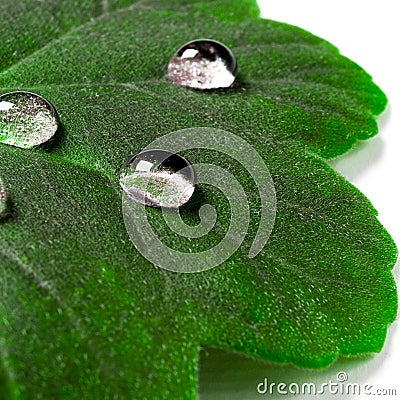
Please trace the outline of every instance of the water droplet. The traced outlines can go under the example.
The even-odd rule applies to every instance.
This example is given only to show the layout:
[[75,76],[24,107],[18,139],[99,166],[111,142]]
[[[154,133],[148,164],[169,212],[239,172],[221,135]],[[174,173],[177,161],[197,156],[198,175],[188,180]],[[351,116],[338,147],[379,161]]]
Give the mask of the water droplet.
[[179,155],[165,150],[156,149],[144,151],[131,158],[121,169],[120,178],[120,185],[129,197],[136,202],[142,204],[157,207],[176,208],[186,203],[191,197],[195,188],[195,178],[193,169],[189,162]]
[[10,214],[10,207],[9,194],[0,187],[0,219],[2,219],[6,217]]
[[58,120],[56,111],[52,105],[45,99],[37,94],[22,91],[18,91],[5,94],[0,97],[0,142],[22,148],[30,148],[34,146],[42,144],[52,138],[58,129]]
[[237,64],[236,60],[230,49],[220,42],[208,39],[198,39],[190,42],[180,47],[170,60],[168,67],[168,78],[175,84],[186,87],[196,89],[213,89],[229,87],[234,83]]

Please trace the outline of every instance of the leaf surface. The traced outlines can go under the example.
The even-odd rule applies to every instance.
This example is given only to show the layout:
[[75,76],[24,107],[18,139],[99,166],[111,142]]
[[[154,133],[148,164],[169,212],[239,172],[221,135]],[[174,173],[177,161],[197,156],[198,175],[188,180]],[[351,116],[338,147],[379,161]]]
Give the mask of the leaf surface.
[[[54,142],[33,150],[23,150],[4,145],[0,146],[0,175],[11,195],[16,215],[0,223],[2,292],[0,341],[2,365],[0,379],[9,398],[195,398],[198,350],[200,345],[215,345],[279,362],[319,368],[329,364],[339,355],[380,351],[388,324],[395,318],[397,303],[396,290],[391,271],[397,255],[395,244],[376,218],[376,211],[359,191],[338,175],[323,160],[347,151],[356,141],[377,134],[375,116],[385,108],[386,98],[361,68],[339,54],[334,46],[302,30],[282,23],[256,19],[257,12],[251,2],[236,2],[234,7],[224,1],[197,3],[115,1],[107,4],[91,2],[37,2],[31,11],[27,2],[4,1],[1,6],[7,28],[0,28],[2,42],[0,91],[29,90],[48,98],[56,107],[63,127]],[[154,267],[136,251],[127,234],[122,217],[117,168],[153,140],[171,131],[198,126],[218,127],[240,136],[255,148],[269,168],[277,193],[277,216],[273,232],[263,251],[251,261],[246,254],[257,227],[260,202],[254,183],[240,165],[205,149],[186,153],[189,161],[217,163],[233,173],[246,191],[251,207],[251,227],[243,247],[219,267],[197,274],[177,274]],[[182,44],[196,37],[210,37],[228,44],[238,58],[239,76],[233,89],[213,92],[190,91],[173,85],[166,80],[166,66],[171,55]],[[218,190],[202,185],[191,202],[180,210],[188,224],[197,224],[200,204],[214,204],[219,217],[215,229],[196,243],[171,233],[158,209],[148,209],[148,217],[165,243],[183,252],[196,252],[219,242],[230,223],[229,203]],[[53,25],[40,22],[55,7],[58,11]],[[25,31],[32,41],[20,37]]]

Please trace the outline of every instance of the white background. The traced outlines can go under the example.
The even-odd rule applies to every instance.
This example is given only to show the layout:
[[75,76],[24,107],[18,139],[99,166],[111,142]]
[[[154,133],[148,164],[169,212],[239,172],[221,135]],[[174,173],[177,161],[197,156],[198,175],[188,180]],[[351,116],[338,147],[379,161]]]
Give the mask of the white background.
[[[400,25],[399,0],[337,0],[333,1],[309,0],[263,0],[259,2],[263,17],[296,25],[326,39],[339,48],[342,54],[356,62],[368,72],[389,98],[389,107],[379,119],[380,131],[377,137],[358,145],[353,150],[330,163],[339,172],[346,177],[370,199],[379,213],[379,219],[392,235],[399,247],[400,243],[399,192],[400,152]],[[352,382],[365,382],[386,388],[397,387],[400,399],[400,331],[397,321],[389,330],[387,342],[381,354],[347,372]],[[399,264],[394,272],[399,284]],[[380,398],[394,398],[387,395]]]

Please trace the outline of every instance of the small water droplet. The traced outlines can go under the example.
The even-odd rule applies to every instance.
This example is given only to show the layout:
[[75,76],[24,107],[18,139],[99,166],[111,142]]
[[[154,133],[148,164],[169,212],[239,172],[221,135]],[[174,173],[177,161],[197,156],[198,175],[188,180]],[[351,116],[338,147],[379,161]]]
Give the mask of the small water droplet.
[[186,87],[196,89],[213,89],[230,87],[234,83],[237,64],[234,56],[230,49],[221,43],[210,39],[199,39],[190,42],[180,47],[170,60],[168,67],[168,78],[175,84]]
[[6,218],[10,213],[10,203],[9,194],[1,188],[0,189],[0,219]]
[[0,142],[6,144],[22,148],[29,148],[44,143],[53,137],[58,128],[58,120],[56,111],[52,105],[45,99],[37,94],[22,91],[18,91],[5,94],[0,97]]
[[129,197],[136,202],[142,204],[155,207],[177,208],[186,203],[191,197],[195,188],[195,177],[193,169],[189,162],[179,155],[165,150],[155,149],[144,151],[131,158],[121,169],[120,178],[120,184],[122,188]]

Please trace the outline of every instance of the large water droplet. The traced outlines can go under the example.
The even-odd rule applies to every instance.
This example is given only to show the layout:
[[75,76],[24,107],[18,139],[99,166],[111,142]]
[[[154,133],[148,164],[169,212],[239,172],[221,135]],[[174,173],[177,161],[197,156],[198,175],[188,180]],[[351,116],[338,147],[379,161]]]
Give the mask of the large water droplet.
[[195,188],[195,178],[193,169],[187,160],[177,154],[165,150],[156,149],[144,151],[133,157],[122,167],[120,177],[120,185],[128,196],[133,200],[138,203],[155,207],[176,208],[186,203],[191,197]]
[[186,87],[196,89],[213,89],[230,87],[233,83],[235,79],[235,74],[237,65],[236,60],[231,50],[221,43],[210,39],[198,39],[190,42],[180,47],[170,60],[168,67],[168,78],[175,84]]
[[44,98],[36,94],[28,92],[19,91],[5,94],[0,97],[0,142],[22,148],[30,148],[34,146],[42,144],[52,138],[58,129],[58,120],[56,111],[52,105]]

